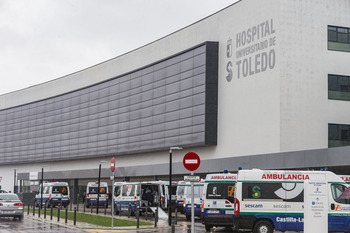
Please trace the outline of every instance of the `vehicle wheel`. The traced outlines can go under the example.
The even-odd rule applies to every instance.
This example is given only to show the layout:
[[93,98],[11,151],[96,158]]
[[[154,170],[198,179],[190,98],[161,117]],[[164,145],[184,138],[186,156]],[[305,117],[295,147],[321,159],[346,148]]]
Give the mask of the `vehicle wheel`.
[[253,231],[253,233],[273,233],[273,227],[271,223],[267,221],[258,221],[255,225]]
[[191,220],[191,215],[186,215],[186,220],[189,220],[187,221]]
[[205,229],[208,233],[212,227],[213,226],[209,225],[205,224]]

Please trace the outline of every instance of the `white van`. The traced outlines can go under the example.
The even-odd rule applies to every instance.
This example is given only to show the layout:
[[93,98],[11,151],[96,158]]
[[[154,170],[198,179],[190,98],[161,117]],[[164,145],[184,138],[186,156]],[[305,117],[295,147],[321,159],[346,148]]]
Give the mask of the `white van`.
[[204,224],[207,231],[210,231],[210,228],[215,227],[233,227],[234,203],[234,195],[235,187],[237,180],[237,174],[227,173],[217,173],[215,174],[208,174],[205,179],[202,198],[202,224]]
[[[202,217],[201,216],[202,195],[203,194],[204,180],[199,181],[201,182],[194,182],[194,216]],[[185,187],[184,191],[183,206],[184,211],[183,211],[186,216],[187,221],[188,220],[191,220],[191,206],[192,202],[191,195],[191,185],[187,186],[183,186]]]
[[135,208],[150,206],[148,207],[154,207],[158,206],[162,208],[167,208],[167,204],[166,197],[165,193],[167,189],[165,187],[167,182],[159,181],[148,181],[146,182],[123,182],[120,187],[116,194],[115,202],[116,210],[116,214],[120,211],[128,211],[129,206],[130,206],[132,214],[136,213],[135,212]]
[[176,207],[179,212],[184,213],[183,200],[184,202],[185,192],[185,188],[188,186],[190,186],[190,182],[183,181],[179,181],[177,185],[176,194]]
[[[97,205],[98,195],[98,183],[96,182],[90,182],[87,184],[86,191],[86,207],[88,208],[92,205]],[[108,207],[108,186],[107,182],[100,182],[99,193],[99,205],[106,205],[107,209]]]
[[279,231],[303,231],[304,223],[304,181],[309,180],[326,181],[328,193],[328,228],[329,232],[335,231],[345,232],[349,232],[350,220],[350,200],[338,198],[349,187],[339,176],[329,171],[289,171],[252,169],[254,170],[240,170],[238,173],[235,195],[235,211],[234,222],[236,229],[246,229],[251,230],[255,233]]
[[[45,183],[43,184],[42,205],[46,205],[47,207],[60,205],[64,206],[68,206],[70,203],[70,191],[69,186],[67,182],[52,182],[50,183]],[[38,192],[35,196],[35,202],[36,206],[39,206],[41,198],[41,191],[42,187],[40,184]]]

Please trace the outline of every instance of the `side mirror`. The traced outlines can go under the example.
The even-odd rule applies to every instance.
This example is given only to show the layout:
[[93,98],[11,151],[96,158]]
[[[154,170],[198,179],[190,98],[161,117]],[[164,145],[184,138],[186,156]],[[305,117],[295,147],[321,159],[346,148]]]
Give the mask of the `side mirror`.
[[331,205],[331,210],[334,210],[335,208],[335,204],[333,202]]

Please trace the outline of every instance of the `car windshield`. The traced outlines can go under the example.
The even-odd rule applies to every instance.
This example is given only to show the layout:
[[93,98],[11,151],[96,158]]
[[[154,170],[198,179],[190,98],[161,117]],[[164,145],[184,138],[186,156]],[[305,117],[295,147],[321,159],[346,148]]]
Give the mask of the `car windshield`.
[[5,195],[0,195],[0,200],[7,200],[5,201],[11,200],[18,201],[20,200],[18,196],[15,194],[3,194]]

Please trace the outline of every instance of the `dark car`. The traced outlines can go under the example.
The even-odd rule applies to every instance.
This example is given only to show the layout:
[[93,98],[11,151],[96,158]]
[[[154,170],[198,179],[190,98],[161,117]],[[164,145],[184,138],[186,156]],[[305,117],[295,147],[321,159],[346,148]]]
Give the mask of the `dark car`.
[[0,193],[0,217],[12,217],[17,218],[20,220],[22,220],[24,211],[23,204],[17,194],[7,193]]

